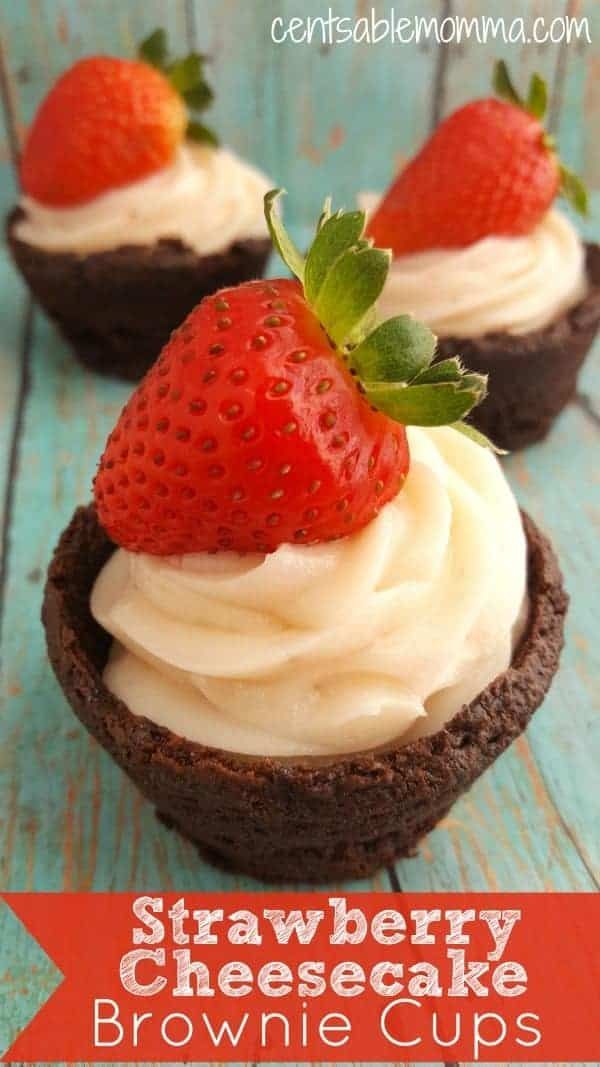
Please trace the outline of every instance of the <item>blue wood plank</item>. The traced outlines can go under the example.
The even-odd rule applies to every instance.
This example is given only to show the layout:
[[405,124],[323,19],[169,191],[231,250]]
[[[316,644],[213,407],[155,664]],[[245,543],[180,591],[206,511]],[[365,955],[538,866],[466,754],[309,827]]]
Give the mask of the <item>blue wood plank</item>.
[[[301,222],[309,223],[318,215],[324,196],[332,192],[338,204],[352,205],[358,189],[383,187],[429,121],[437,56],[433,45],[419,50],[398,47],[388,40],[375,47],[365,44],[322,47],[316,38],[312,44],[271,44],[271,21],[275,13],[286,21],[300,12],[293,0],[277,4],[230,5],[231,20],[220,19],[221,0],[198,0],[194,3],[197,44],[211,55],[216,92],[215,119],[223,138],[290,190],[290,210],[302,203]],[[319,0],[308,0],[300,7],[304,18],[327,14]],[[363,15],[362,5],[345,2],[334,5],[337,14]],[[404,0],[402,14],[417,15],[424,6],[417,0]],[[375,5],[380,15],[389,14],[386,4]],[[442,3],[431,3],[431,11],[441,11]]]
[[[553,539],[564,573],[571,601],[566,634],[567,643],[561,668],[542,717],[534,721],[530,734],[530,744],[539,777],[539,790],[549,792],[559,819],[598,884],[600,880],[600,811],[593,801],[598,782],[598,753],[600,749],[600,722],[598,718],[598,679],[600,675],[600,651],[594,637],[597,613],[593,589],[593,576],[597,574],[598,532],[600,521],[600,486],[597,475],[599,428],[579,409],[571,406],[558,421],[548,442],[522,457],[511,457],[508,467],[519,501],[534,514]],[[600,364],[600,346],[596,346],[593,362],[597,381]]]

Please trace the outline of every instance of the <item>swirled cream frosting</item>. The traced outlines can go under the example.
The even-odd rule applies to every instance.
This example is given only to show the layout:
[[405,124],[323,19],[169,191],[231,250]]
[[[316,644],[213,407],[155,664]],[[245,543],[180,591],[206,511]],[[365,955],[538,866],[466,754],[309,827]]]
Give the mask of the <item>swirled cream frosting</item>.
[[186,143],[179,151],[173,164],[149,177],[111,191],[79,206],[67,208],[51,208],[25,196],[19,201],[25,215],[17,225],[16,234],[23,241],[51,252],[70,252],[83,255],[129,245],[150,245],[161,239],[178,239],[202,256],[224,250],[238,239],[267,236],[262,197],[272,185],[262,173],[226,149]]
[[[454,336],[471,338],[495,331],[523,334],[545,327],[582,299],[587,289],[584,246],[574,227],[561,212],[551,209],[531,233],[517,237],[489,237],[462,248],[432,250],[394,258],[379,305],[382,318],[408,312],[425,323],[440,337]],[[377,195],[363,194],[359,199],[363,209],[373,211],[378,199]]]
[[331,755],[365,750],[435,731],[509,665],[522,624],[526,602],[526,544],[518,508],[495,457],[451,428],[410,429],[411,468],[403,489],[366,528],[342,540],[314,546],[283,545],[269,555],[198,554],[164,558],[116,550],[97,578],[91,600],[92,615],[115,638],[104,676],[106,684],[136,714],[143,715],[190,740],[241,753],[284,756]]

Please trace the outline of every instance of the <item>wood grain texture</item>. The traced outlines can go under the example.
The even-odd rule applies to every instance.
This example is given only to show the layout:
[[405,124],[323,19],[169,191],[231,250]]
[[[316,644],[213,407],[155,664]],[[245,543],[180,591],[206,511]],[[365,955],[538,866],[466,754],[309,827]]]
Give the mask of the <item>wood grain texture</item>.
[[[234,0],[102,0],[25,0],[0,6],[0,31],[5,59],[0,130],[0,198],[5,211],[16,194],[10,154],[52,79],[77,56],[101,50],[130,55],[136,42],[157,24],[166,24],[176,51],[193,42],[212,56],[210,75],[217,92],[213,119],[224,140],[289,188],[289,210],[301,238],[327,192],[349,206],[359,189],[383,187],[400,162],[414,151],[434,118],[488,88],[492,55],[506,55],[520,84],[534,68],[545,74],[553,91],[552,121],[566,161],[583,172],[591,188],[594,213],[586,231],[596,235],[600,196],[600,153],[598,147],[600,6],[591,0],[509,2],[502,5],[503,16],[588,16],[594,45],[484,46],[473,43],[450,47],[273,45],[268,37],[275,5]],[[0,889],[258,889],[259,883],[225,874],[200,862],[193,847],[161,826],[130,784],[69,714],[47,664],[38,617],[43,576],[52,546],[76,504],[86,500],[98,455],[129,388],[94,378],[78,367],[40,312],[30,319],[27,296],[3,253],[0,257],[0,518],[5,536],[2,629],[3,672],[0,729]],[[545,443],[507,460],[506,470],[518,496],[555,541],[572,598],[566,652],[553,690],[525,736],[504,755],[425,842],[418,856],[354,888],[430,890],[593,889],[600,879],[600,823],[597,803],[599,754],[597,606],[590,578],[596,568],[600,495],[597,466],[600,425],[600,350],[599,346],[582,373],[579,399],[568,408]],[[5,907],[0,909],[0,1046],[4,1045],[51,988],[57,975]],[[402,3],[402,14],[482,14],[475,0]],[[339,2],[336,11],[362,15],[368,4]],[[283,18],[299,12],[293,0],[276,5]],[[322,15],[323,4],[307,0],[302,14]],[[382,17],[390,5],[377,3]]]

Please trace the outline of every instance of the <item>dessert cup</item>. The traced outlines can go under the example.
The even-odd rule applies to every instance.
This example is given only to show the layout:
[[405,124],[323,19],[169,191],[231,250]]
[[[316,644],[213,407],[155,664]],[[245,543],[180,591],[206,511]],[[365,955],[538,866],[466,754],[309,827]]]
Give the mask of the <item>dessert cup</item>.
[[228,867],[270,881],[327,881],[366,876],[414,850],[420,840],[447,812],[454,802],[524,729],[549,688],[559,660],[567,602],[560,571],[550,544],[527,515],[522,515],[528,548],[528,621],[509,668],[493,680],[473,701],[463,707],[437,732],[406,744],[389,744],[377,750],[334,757],[275,758],[242,755],[193,743],[133,712],[107,689],[102,676],[112,639],[90,615],[90,594],[97,576],[114,549],[92,506],[79,508],[61,537],[49,569],[42,613],[51,663],[62,689],[77,716],[129,776],[165,822],[194,842],[206,856]]
[[218,289],[259,277],[263,274],[272,246],[268,236],[238,239],[220,252],[201,255],[179,239],[161,239],[150,245],[127,245],[85,254],[44,250],[17,237],[18,222],[23,218],[22,208],[16,207],[7,218],[7,240],[15,263],[35,298],[70,344],[81,363],[95,372],[138,381],[155,360],[170,334],[204,296]]
[[541,440],[547,435],[555,419],[575,394],[578,374],[600,326],[600,245],[588,243],[586,247],[586,262],[588,290],[584,298],[545,327],[525,334],[513,334],[506,332],[491,332],[479,337],[440,337],[438,341],[438,360],[459,354],[470,369],[488,375],[488,396],[471,414],[470,421],[500,447],[509,450],[516,450]]

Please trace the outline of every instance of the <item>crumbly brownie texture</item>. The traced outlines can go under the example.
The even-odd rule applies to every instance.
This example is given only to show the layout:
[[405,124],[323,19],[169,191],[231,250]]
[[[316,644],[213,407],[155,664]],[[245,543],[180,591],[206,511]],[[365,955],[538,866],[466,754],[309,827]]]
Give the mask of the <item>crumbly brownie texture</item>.
[[49,569],[42,614],[50,658],[57,677],[75,713],[157,809],[162,819],[196,843],[212,860],[269,881],[327,881],[366,876],[414,850],[420,838],[434,827],[454,802],[524,729],[549,687],[558,664],[568,599],[551,545],[525,514],[523,518],[529,549],[530,616],[527,629],[510,667],[437,733],[404,746],[332,759],[283,759],[242,756],[188,742],[145,718],[136,716],[103,685],[102,672],[112,638],[93,620],[89,607],[90,592],[97,575],[114,548],[97,521],[93,507],[79,508],[60,540]]
[[473,339],[454,337],[440,338],[438,346],[439,358],[460,354],[469,370],[489,374],[488,397],[469,415],[469,420],[502,448],[516,450],[543,439],[548,433],[555,418],[574,395],[578,373],[600,325],[600,245],[588,244],[586,248],[589,291],[581,302],[545,328],[523,335],[514,335],[503,332],[492,333]]
[[199,256],[179,240],[162,240],[151,246],[124,246],[111,250],[80,256],[70,253],[47,252],[16,238],[15,227],[22,215],[21,209],[15,208],[7,218],[7,239],[14,260],[35,298],[57,326],[84,365],[97,372],[134,381],[139,380],[155,360],[170,334],[204,296],[218,289],[262,276],[272,247],[269,237],[237,241],[221,253]]

